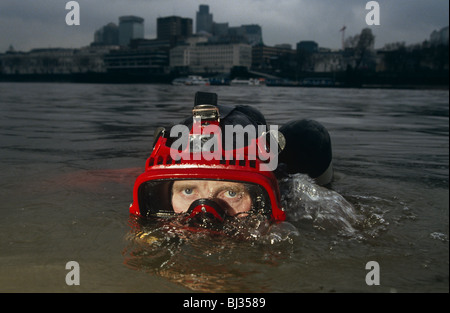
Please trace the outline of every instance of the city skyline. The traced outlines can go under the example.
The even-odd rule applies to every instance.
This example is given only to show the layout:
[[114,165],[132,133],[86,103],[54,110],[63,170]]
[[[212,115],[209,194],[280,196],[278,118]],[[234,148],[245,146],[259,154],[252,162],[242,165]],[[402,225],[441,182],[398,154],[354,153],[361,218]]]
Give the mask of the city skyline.
[[360,33],[363,28],[370,27],[375,35],[375,48],[382,48],[386,43],[401,42],[408,44],[419,43],[428,39],[432,31],[448,26],[448,16],[449,2],[439,0],[413,0],[379,1],[381,26],[368,26],[364,20],[368,11],[364,8],[368,1],[352,0],[245,0],[235,1],[240,5],[230,5],[230,1],[208,0],[183,1],[179,0],[135,0],[131,1],[117,0],[98,0],[93,3],[86,0],[78,0],[80,7],[80,26],[68,26],[65,22],[66,13],[70,12],[64,8],[68,1],[58,0],[47,0],[21,1],[3,0],[0,4],[0,53],[5,52],[11,44],[17,51],[26,51],[36,48],[77,48],[90,45],[93,41],[95,31],[111,22],[118,24],[119,16],[134,15],[144,18],[144,37],[148,39],[156,39],[156,21],[158,17],[177,16],[192,19],[195,30],[197,12],[201,4],[207,4],[215,23],[227,23],[231,26],[238,26],[248,24],[257,24],[261,26],[264,44],[271,46],[286,43],[295,47],[296,43],[305,40],[314,40],[322,47],[337,49],[341,48],[341,27],[346,26],[346,38]]

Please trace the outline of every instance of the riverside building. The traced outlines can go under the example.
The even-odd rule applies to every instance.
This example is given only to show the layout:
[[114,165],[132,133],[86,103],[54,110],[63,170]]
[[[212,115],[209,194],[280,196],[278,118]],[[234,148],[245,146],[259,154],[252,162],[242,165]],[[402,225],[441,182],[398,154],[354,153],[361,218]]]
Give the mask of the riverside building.
[[217,73],[228,73],[234,67],[245,67],[249,69],[251,67],[252,59],[252,49],[251,45],[242,43],[230,44],[216,44],[200,43],[196,45],[180,45],[170,50],[170,64],[172,69],[182,72],[187,72],[208,74]]

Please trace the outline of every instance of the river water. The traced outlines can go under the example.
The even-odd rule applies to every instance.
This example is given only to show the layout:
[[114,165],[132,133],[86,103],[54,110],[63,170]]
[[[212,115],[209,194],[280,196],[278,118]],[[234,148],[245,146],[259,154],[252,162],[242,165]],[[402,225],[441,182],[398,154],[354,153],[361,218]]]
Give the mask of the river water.
[[[225,86],[184,87],[165,85],[120,85],[25,83],[0,83],[0,292],[178,292],[201,291],[237,292],[449,292],[449,90],[411,90],[300,88]],[[320,188],[301,175],[281,182],[289,221],[274,231],[274,237],[245,241],[227,237],[199,236],[176,241],[170,240],[157,242],[137,240],[135,224],[128,212],[134,180],[141,171],[151,150],[154,130],[159,126],[167,126],[188,116],[197,90],[217,92],[222,104],[250,104],[264,113],[269,123],[281,125],[292,119],[308,118],[317,120],[329,130],[333,147],[333,159],[336,177],[329,189]],[[70,261],[77,261],[80,271],[80,285],[68,285],[65,280],[71,270],[65,266]],[[379,277],[379,285],[366,284],[366,278]],[[374,267],[365,268],[369,261],[377,262],[379,271]],[[146,235],[159,230],[148,226]]]

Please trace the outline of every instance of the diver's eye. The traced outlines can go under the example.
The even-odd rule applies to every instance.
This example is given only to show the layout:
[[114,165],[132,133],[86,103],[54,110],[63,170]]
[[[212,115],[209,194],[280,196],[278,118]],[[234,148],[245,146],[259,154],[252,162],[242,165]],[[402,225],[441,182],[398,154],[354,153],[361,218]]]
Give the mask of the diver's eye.
[[236,192],[232,190],[228,190],[225,194],[225,196],[229,198],[233,198],[237,196],[237,193]]
[[185,188],[182,192],[183,192],[183,194],[187,195],[191,195],[193,193],[193,189],[189,188]]

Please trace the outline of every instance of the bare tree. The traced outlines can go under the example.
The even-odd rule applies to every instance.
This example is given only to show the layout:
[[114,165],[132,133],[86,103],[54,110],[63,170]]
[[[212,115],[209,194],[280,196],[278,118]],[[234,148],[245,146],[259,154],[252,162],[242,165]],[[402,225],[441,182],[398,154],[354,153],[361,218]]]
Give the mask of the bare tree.
[[374,48],[375,37],[372,33],[372,30],[369,28],[364,28],[360,34],[353,36],[347,38],[345,42],[345,48],[349,48],[353,50],[355,61],[355,69],[359,69],[365,59],[369,57]]

